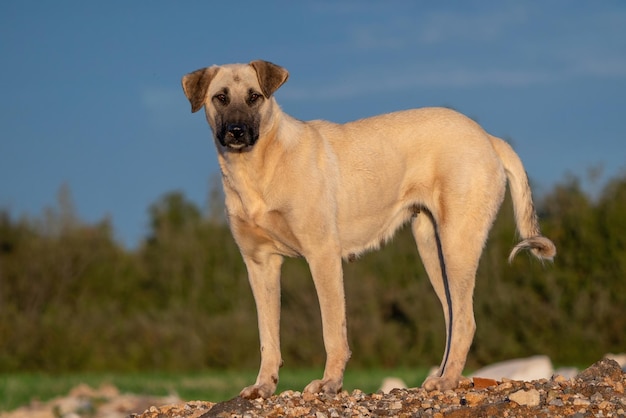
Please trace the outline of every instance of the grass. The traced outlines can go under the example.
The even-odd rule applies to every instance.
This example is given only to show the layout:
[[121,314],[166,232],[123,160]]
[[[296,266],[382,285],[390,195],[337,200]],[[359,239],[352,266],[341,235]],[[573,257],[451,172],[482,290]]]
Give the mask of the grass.
[[[71,388],[83,383],[95,388],[105,383],[114,385],[123,393],[163,396],[175,393],[184,400],[201,400],[217,402],[235,397],[243,387],[254,382],[257,371],[201,371],[203,372],[181,373],[149,372],[128,374],[86,373],[55,375],[27,373],[0,375],[0,411],[8,411],[29,403],[33,400],[46,401],[58,396],[65,396]],[[347,369],[344,379],[344,389],[350,391],[358,388],[364,392],[371,393],[378,390],[383,379],[388,376],[400,377],[411,387],[420,385],[428,372],[424,369],[392,369],[355,370]],[[321,370],[293,370],[283,369],[281,374],[277,393],[287,390],[302,390],[307,383],[321,376]]]

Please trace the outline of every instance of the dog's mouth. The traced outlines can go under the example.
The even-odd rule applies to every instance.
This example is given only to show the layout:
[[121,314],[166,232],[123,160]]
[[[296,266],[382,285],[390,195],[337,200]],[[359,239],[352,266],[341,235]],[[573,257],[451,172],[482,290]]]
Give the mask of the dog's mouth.
[[246,147],[250,145],[244,142],[234,141],[230,141],[226,143],[225,146],[226,147],[233,150],[241,150]]

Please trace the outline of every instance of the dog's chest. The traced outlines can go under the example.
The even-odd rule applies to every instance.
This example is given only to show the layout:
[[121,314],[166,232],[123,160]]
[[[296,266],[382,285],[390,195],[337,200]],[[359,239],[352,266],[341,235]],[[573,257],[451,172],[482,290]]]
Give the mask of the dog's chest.
[[233,233],[236,237],[237,241],[247,246],[260,247],[269,245],[277,252],[287,256],[298,256],[302,254],[301,243],[294,234],[285,213],[279,209],[273,207],[266,202],[260,194],[227,193],[226,205]]

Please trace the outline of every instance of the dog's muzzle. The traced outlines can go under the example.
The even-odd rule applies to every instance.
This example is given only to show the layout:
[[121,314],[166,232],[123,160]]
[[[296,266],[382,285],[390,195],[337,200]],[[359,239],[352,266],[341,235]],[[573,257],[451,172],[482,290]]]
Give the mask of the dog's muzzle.
[[245,147],[254,145],[254,144],[258,138],[257,137],[246,123],[228,123],[230,124],[225,124],[222,130],[219,134],[218,139],[221,145],[233,149],[241,149]]

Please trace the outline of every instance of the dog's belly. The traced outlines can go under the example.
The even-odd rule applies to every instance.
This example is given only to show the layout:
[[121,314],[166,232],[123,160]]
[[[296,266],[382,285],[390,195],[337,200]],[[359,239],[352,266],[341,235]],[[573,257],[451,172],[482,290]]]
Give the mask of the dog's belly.
[[341,219],[339,223],[339,232],[342,251],[342,257],[349,258],[356,256],[366,251],[378,249],[379,247],[392,238],[396,231],[404,224],[419,212],[419,206],[406,201],[402,201],[398,199],[393,204],[385,205],[381,205],[379,201],[371,210],[365,211],[361,210],[357,213],[353,213],[351,217]]

